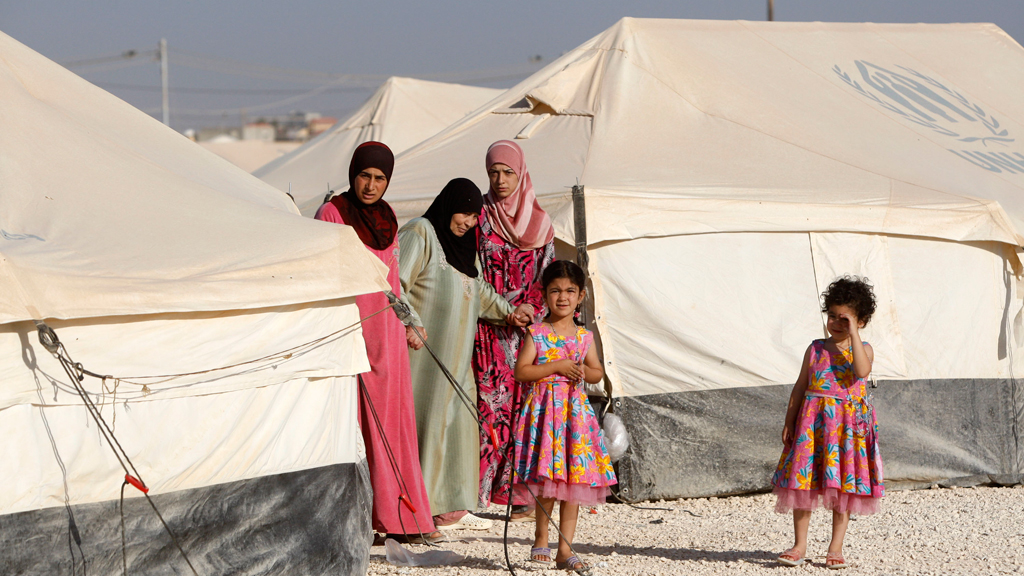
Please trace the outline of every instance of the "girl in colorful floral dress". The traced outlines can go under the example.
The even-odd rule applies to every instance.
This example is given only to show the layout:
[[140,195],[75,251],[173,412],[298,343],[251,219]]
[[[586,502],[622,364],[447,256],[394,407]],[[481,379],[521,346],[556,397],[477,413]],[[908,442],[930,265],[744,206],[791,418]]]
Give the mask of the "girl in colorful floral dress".
[[871,514],[878,511],[878,503],[884,493],[882,463],[877,444],[877,427],[874,410],[866,394],[865,379],[870,375],[874,352],[869,344],[861,341],[859,331],[867,324],[876,307],[872,287],[860,278],[846,276],[833,282],[823,294],[823,311],[828,314],[827,327],[831,338],[812,342],[805,353],[802,368],[790,398],[782,439],[785,446],[772,482],[777,499],[776,512],[794,511],[795,546],[779,555],[779,562],[790,567],[804,564],[811,511],[822,505],[833,511],[832,536],[825,564],[830,569],[846,568],[842,548],[850,514]]
[[544,322],[532,325],[520,349],[515,369],[515,378],[529,387],[515,427],[515,469],[514,492],[525,501],[535,503],[527,490],[537,497],[547,514],[538,514],[531,560],[544,564],[551,563],[551,551],[548,545],[548,522],[555,500],[560,501],[559,544],[555,560],[557,568],[581,571],[587,568],[570,550],[577,522],[579,505],[603,503],[616,479],[595,414],[585,394],[583,382],[596,383],[602,380],[604,373],[593,347],[593,333],[574,323],[573,316],[585,293],[585,274],[579,266],[567,261],[555,261],[544,270],[541,278],[548,315]]

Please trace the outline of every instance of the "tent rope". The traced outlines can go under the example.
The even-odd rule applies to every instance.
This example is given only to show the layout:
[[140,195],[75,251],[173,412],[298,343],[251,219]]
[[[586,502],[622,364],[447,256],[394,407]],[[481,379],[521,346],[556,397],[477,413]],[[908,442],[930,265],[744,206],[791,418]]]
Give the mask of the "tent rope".
[[81,383],[85,375],[79,364],[74,362],[52,328],[40,321],[36,321],[39,340],[43,347],[56,357],[64,369],[104,438],[125,472],[125,482],[130,483],[142,492],[163,526],[194,575],[198,574],[178,540],[167,524],[156,505],[148,494],[148,489],[134,465],[84,388]]
[[[101,434],[126,474],[121,489],[122,565],[127,574],[126,541],[123,512],[124,487],[129,483],[137,488],[144,496],[194,575],[198,573],[175,535],[166,522],[155,503],[148,494],[149,488],[116,437],[82,383],[86,375],[101,380],[106,392],[106,380],[115,380],[115,391],[118,381],[137,385],[129,379],[100,374],[87,369],[80,363],[74,362],[66,348],[52,328],[40,320],[36,320],[39,343],[59,361],[90,416],[96,423]],[[132,379],[168,379],[209,373],[247,365],[276,358],[287,358],[297,351],[307,347],[311,348],[337,335],[352,329],[374,316],[393,307],[389,305],[350,325],[326,335],[285,350],[258,358],[225,366],[194,372],[153,376],[137,376]],[[80,538],[73,526],[74,540],[80,543]]]

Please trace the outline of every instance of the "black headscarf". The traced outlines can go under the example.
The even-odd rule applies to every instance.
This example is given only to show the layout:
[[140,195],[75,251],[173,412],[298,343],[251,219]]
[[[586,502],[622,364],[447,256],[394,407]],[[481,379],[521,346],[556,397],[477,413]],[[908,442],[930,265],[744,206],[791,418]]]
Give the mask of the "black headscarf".
[[370,205],[364,204],[357,196],[354,190],[354,179],[359,173],[368,168],[377,168],[384,174],[389,185],[394,165],[394,155],[387,146],[380,142],[370,141],[358,146],[353,153],[349,169],[349,190],[331,199],[345,223],[353,227],[364,244],[377,250],[383,250],[391,245],[398,230],[398,224],[394,212],[382,198]]
[[423,215],[433,225],[437,238],[443,249],[447,263],[469,277],[475,278],[478,273],[475,264],[477,252],[477,236],[474,230],[470,230],[460,237],[453,233],[450,227],[452,216],[459,213],[471,213],[479,215],[483,207],[482,192],[471,180],[464,178],[457,178],[450,181],[439,194]]

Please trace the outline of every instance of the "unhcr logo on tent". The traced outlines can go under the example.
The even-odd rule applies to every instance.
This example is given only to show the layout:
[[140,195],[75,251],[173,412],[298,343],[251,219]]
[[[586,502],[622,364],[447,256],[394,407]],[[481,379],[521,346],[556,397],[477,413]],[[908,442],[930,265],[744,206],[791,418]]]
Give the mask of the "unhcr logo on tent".
[[995,117],[954,89],[931,77],[905,66],[897,66],[899,73],[859,59],[855,64],[859,77],[859,81],[836,65],[833,69],[840,79],[858,93],[905,120],[962,143],[972,145],[975,149],[948,149],[955,155],[982,168],[994,172],[1024,173],[1024,154],[991,148],[1004,147],[1015,141]]

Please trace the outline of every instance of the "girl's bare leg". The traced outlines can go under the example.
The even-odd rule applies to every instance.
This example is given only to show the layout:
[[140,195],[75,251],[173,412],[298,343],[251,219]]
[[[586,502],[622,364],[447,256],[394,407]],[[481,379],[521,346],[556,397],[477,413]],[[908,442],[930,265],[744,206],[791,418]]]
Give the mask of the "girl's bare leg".
[[[542,547],[546,548],[549,546],[548,519],[553,512],[554,499],[538,498],[539,504],[547,514],[542,511],[538,510],[536,516],[535,541],[533,547],[536,548]],[[550,557],[548,561],[552,560]]]
[[807,510],[793,510],[793,518],[795,538],[795,542],[793,548],[800,552],[801,556],[805,556],[807,547],[807,539],[811,515],[811,511]]
[[579,505],[566,502],[560,502],[560,517],[559,526],[561,533],[559,540],[556,561],[564,561],[573,555],[570,546],[573,541],[578,518]]
[[845,536],[848,527],[850,516],[849,512],[841,514],[833,511],[833,520],[832,537],[828,551],[831,554],[841,555]]

